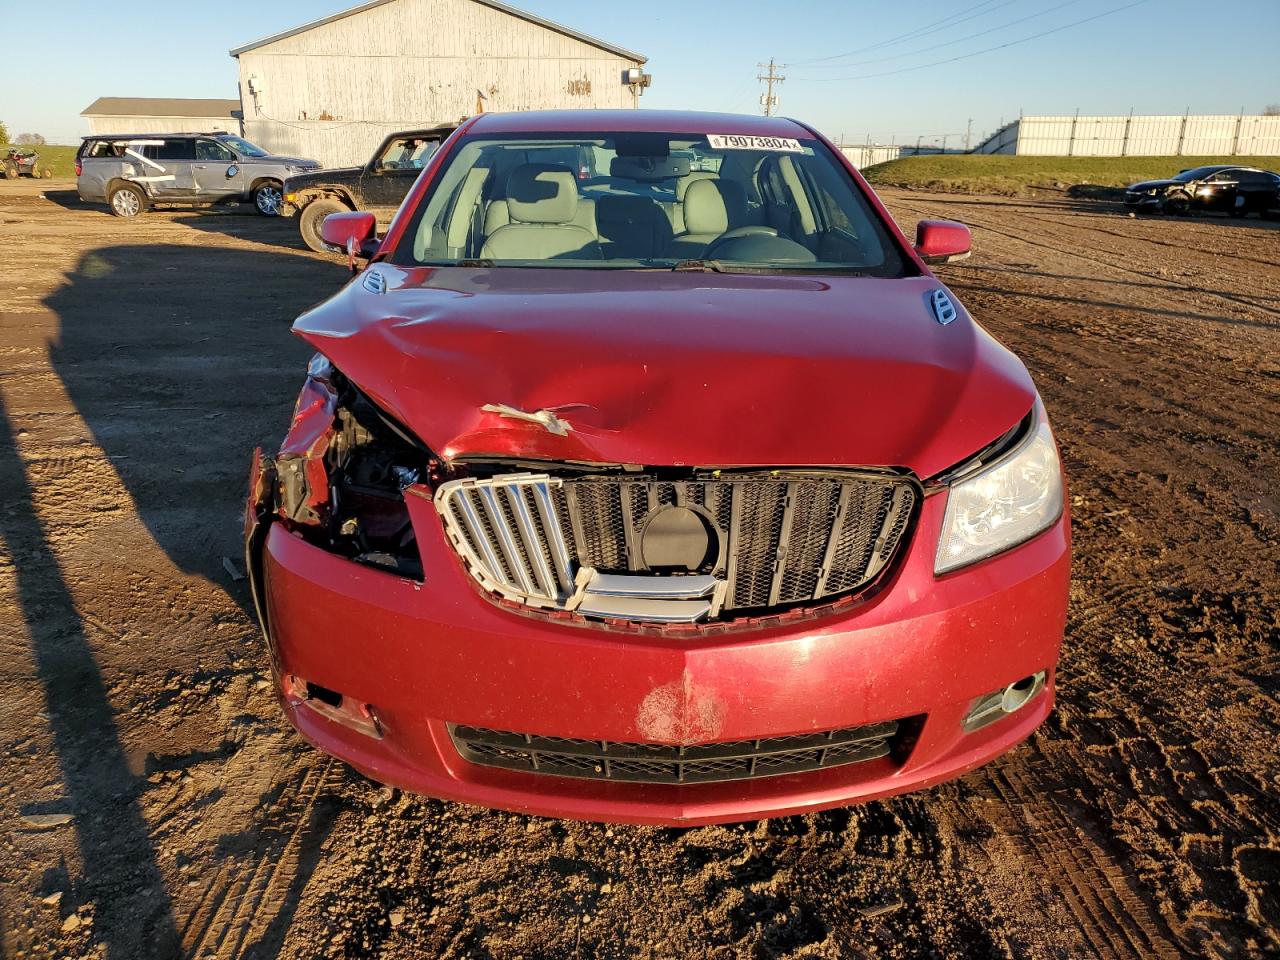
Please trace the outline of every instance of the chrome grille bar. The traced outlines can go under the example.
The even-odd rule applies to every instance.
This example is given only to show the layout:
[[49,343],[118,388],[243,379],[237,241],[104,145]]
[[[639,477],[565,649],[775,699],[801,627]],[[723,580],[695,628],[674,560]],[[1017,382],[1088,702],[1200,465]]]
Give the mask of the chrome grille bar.
[[[498,493],[493,486],[486,486],[478,489],[483,508],[489,517],[491,527],[495,532],[498,543],[514,581],[513,586],[517,586],[527,594],[534,594],[532,579],[529,574],[527,561],[518,551],[515,541],[515,533],[507,522],[502,507],[498,501]],[[503,492],[509,492],[509,488],[504,488]]]
[[558,585],[547,562],[543,545],[538,535],[524,495],[524,488],[506,488],[504,492],[511,506],[525,554],[529,559],[530,572],[534,574],[540,595],[556,596]]
[[[537,606],[563,606],[574,591],[572,566],[549,489],[560,482],[543,475],[526,474],[481,480],[456,481],[442,485],[436,496],[436,505],[452,543],[467,562],[469,570],[483,586],[510,598]],[[531,494],[537,513],[536,522],[525,493]]]

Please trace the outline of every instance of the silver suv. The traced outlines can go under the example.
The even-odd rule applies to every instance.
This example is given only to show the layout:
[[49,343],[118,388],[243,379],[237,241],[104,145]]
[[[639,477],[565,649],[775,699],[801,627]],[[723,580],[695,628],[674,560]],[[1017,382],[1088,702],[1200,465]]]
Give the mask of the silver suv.
[[98,134],[85,138],[76,156],[77,188],[82,201],[107,203],[115,216],[135,217],[154,204],[207,204],[229,201],[251,201],[260,214],[273,217],[281,212],[283,181],[292,174],[319,169],[320,165],[314,160],[275,156],[242,138],[226,133]]

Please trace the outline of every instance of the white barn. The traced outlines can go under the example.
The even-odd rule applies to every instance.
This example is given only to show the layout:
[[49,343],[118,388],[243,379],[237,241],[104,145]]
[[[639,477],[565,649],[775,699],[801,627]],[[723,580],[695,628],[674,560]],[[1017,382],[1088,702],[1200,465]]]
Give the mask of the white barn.
[[372,0],[349,10],[231,50],[238,62],[245,137],[277,153],[314,158],[329,166],[362,163],[384,135],[395,130],[459,120],[482,109],[488,112],[556,108],[613,108],[637,106],[645,57],[493,0]]
[[80,113],[88,122],[90,134],[190,132],[216,132],[240,133],[240,101],[231,99],[207,99],[100,97]]

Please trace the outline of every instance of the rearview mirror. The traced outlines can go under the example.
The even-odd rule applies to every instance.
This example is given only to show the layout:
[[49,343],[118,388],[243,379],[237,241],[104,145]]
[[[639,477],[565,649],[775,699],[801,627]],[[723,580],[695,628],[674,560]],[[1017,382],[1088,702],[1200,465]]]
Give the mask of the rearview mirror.
[[915,249],[919,256],[927,263],[932,265],[949,263],[965,259],[970,255],[972,239],[970,230],[964,225],[955,221],[941,220],[925,220],[919,222],[917,226]]
[[349,265],[354,273],[356,258],[369,259],[376,250],[376,218],[374,214],[366,211],[345,211],[326,216],[321,225],[321,237],[324,243],[344,251],[348,254]]

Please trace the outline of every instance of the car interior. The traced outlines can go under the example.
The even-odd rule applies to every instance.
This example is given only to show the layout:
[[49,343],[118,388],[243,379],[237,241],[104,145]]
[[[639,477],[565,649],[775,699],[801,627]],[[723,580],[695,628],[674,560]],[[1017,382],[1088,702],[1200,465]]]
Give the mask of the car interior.
[[827,263],[870,270],[901,270],[901,260],[844,169],[817,144],[791,151],[710,149],[705,143],[647,134],[632,143],[621,136],[569,143],[522,140],[466,142],[456,150],[409,230],[411,262],[445,264],[476,260],[515,265],[638,266],[709,260],[771,265],[814,266]]

